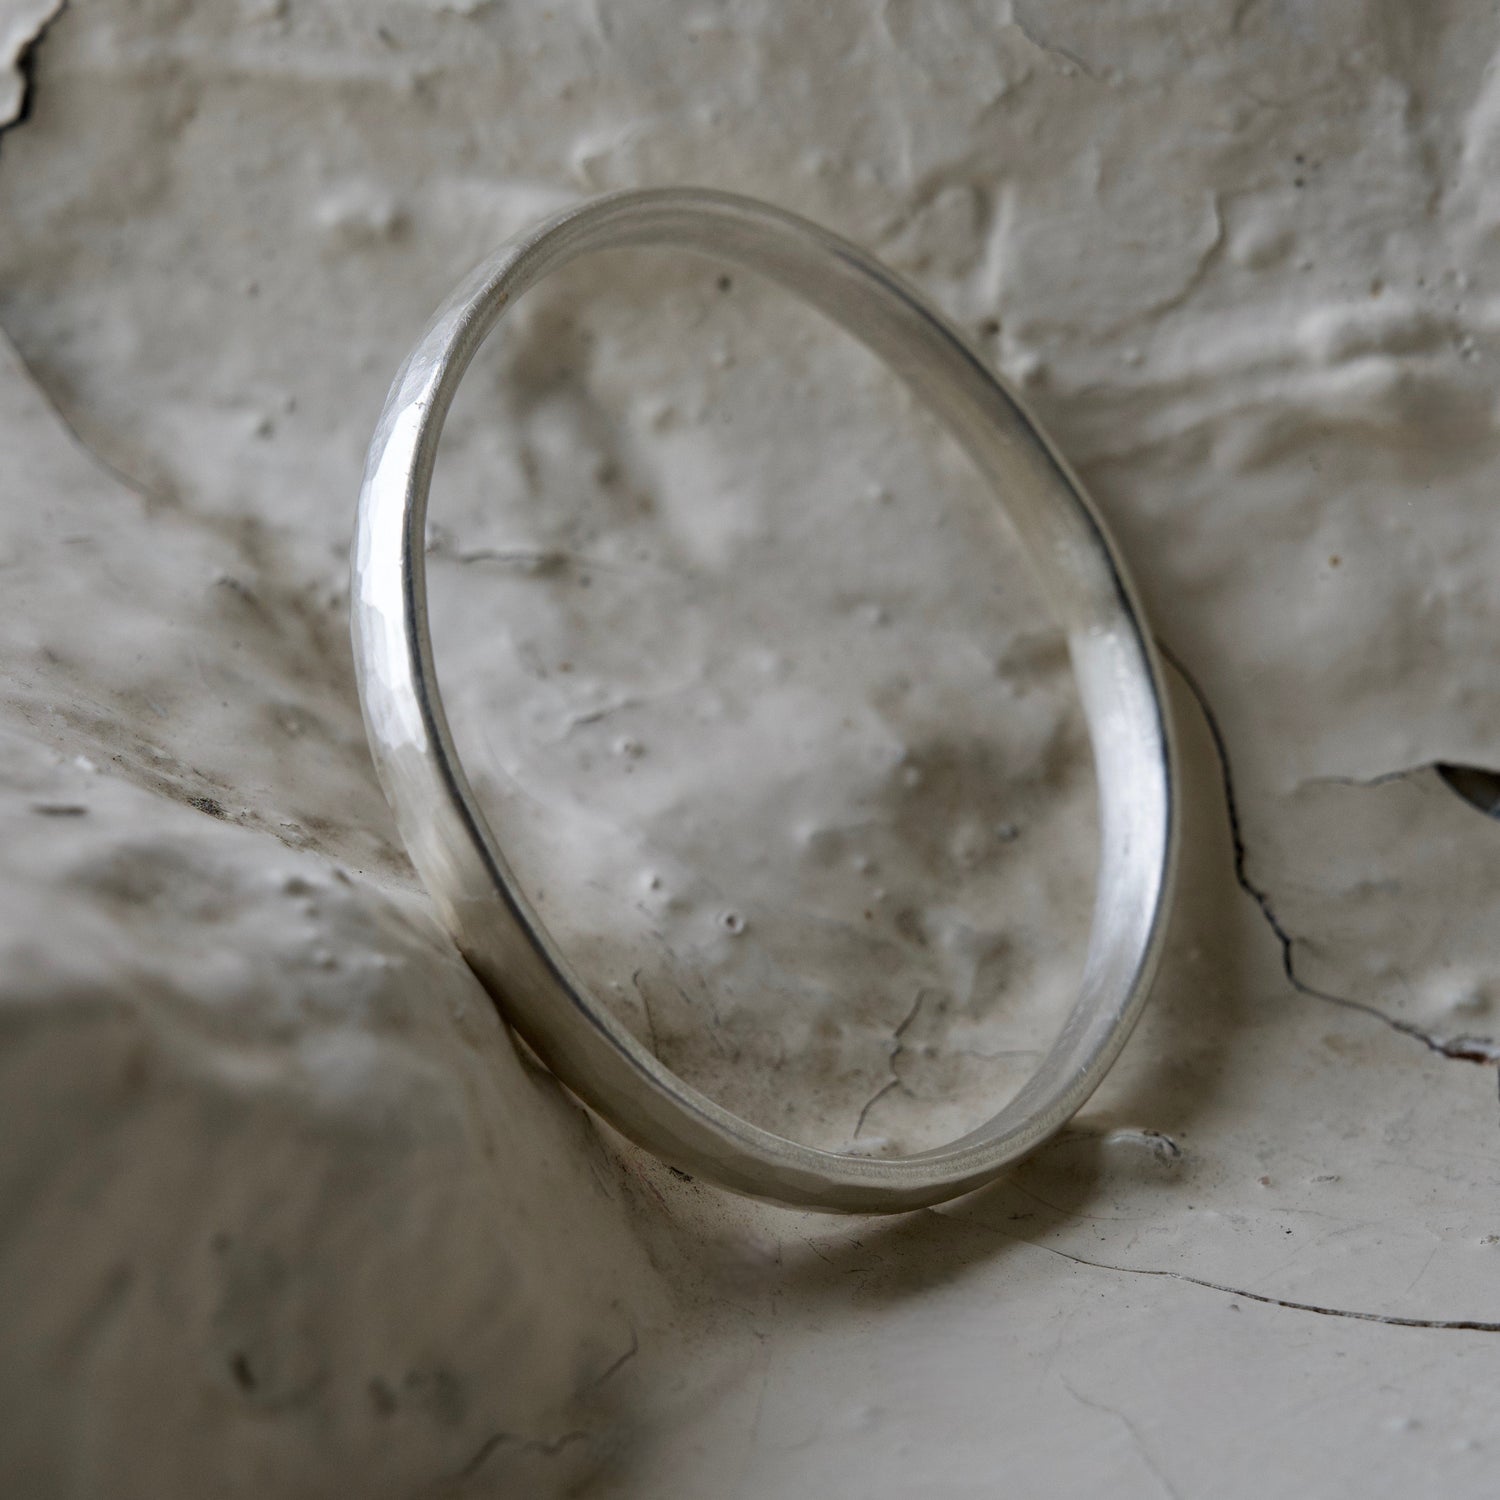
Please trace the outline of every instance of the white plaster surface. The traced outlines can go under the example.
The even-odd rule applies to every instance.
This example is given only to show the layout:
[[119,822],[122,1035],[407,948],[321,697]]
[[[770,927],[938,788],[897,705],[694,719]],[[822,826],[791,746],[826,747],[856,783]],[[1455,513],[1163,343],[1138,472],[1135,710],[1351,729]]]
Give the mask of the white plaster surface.
[[[1453,794],[1432,764],[1500,765],[1500,545],[1493,498],[1500,465],[1500,20],[1473,0],[1236,0],[709,6],[392,0],[0,4],[0,495],[0,1494],[22,1496],[552,1497],[1491,1496],[1500,1444],[1499,824]],[[1071,1129],[995,1188],[940,1210],[877,1223],[788,1214],[677,1179],[596,1125],[521,1057],[437,925],[399,850],[364,749],[346,642],[345,556],[363,447],[404,348],[454,280],[509,231],[583,192],[691,181],[764,195],[864,241],[926,287],[1030,398],[1116,528],[1171,658],[1187,776],[1182,893],[1157,997],[1121,1062]],[[473,371],[445,440],[430,548],[438,658],[461,742],[527,883],[596,986],[670,1063],[761,1120],[816,1142],[899,1150],[961,1129],[1015,1086],[1064,1013],[1089,913],[1092,776],[1064,657],[1002,522],[895,385],[836,336],[751,280],[673,256],[619,256],[578,268],[522,305]]]

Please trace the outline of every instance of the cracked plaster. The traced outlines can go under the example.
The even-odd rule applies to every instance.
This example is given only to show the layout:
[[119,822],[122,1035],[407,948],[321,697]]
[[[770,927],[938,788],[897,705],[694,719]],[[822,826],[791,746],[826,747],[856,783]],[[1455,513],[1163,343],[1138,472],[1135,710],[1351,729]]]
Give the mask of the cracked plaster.
[[[1495,823],[1429,768],[1500,763],[1494,538],[1500,28],[1481,6],[1388,3],[855,7],[842,25],[751,3],[675,15],[647,6],[140,4],[0,7],[0,431],[0,660],[0,1062],[6,1123],[0,1155],[0,1481],[10,1494],[975,1496],[1040,1495],[1489,1494],[1500,1387]],[[363,445],[404,346],[452,281],[504,233],[581,191],[693,180],[763,194],[855,235],[923,283],[1032,400],[1118,530],[1170,659],[1186,766],[1184,889],[1157,998],[1122,1061],[1074,1124],[1000,1184],[959,1204],[889,1222],[836,1221],[739,1203],[657,1167],[582,1116],[520,1057],[426,912],[367,767],[346,652],[343,558]],[[591,977],[664,1056],[738,1106],[807,1138],[888,1150],[955,1130],[1019,1080],[1059,1019],[1080,954],[1093,850],[1090,770],[1064,660],[1011,545],[959,461],[864,359],[749,280],[669,257],[615,257],[541,290],[473,371],[444,444],[430,547],[439,658],[459,735],[532,889]]]

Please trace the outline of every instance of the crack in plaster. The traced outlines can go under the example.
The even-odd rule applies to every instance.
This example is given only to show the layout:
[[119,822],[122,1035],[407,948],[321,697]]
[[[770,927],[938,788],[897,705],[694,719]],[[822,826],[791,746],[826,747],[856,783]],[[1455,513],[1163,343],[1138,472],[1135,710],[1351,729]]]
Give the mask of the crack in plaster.
[[1164,1492],[1173,1500],[1182,1500],[1181,1492],[1174,1486],[1152,1455],[1133,1421],[1120,1410],[1090,1398],[1083,1394],[1064,1377],[1059,1375],[1058,1379],[1070,1396],[1080,1405],[1112,1418],[1120,1424],[1147,1468],[1159,1482]]
[[883,1098],[892,1091],[904,1089],[905,1085],[896,1070],[896,1061],[904,1049],[904,1036],[916,1019],[929,991],[924,988],[918,992],[910,1010],[893,1031],[887,1060],[892,1076],[866,1102],[860,1111],[853,1134],[853,1139],[858,1139],[865,1125],[870,1111]]
[[1429,773],[1433,774],[1449,792],[1486,817],[1500,821],[1500,771],[1487,767],[1436,760],[1368,777],[1333,775],[1309,776],[1299,784],[1304,787],[1337,786],[1365,789],[1376,788],[1408,780]]
[[555,1439],[523,1439],[517,1434],[502,1430],[491,1434],[455,1477],[461,1481],[473,1478],[497,1450],[506,1445],[515,1444],[520,1452],[538,1453],[546,1457],[556,1457],[574,1443],[588,1440],[591,1435],[579,1428],[565,1432]]
[[640,1353],[640,1343],[638,1330],[632,1325],[631,1330],[631,1341],[628,1347],[618,1356],[592,1381],[586,1389],[594,1391],[608,1381]]
[[1300,939],[1283,925],[1266,890],[1252,880],[1248,872],[1248,855],[1225,734],[1201,687],[1176,653],[1158,638],[1158,649],[1187,687],[1202,714],[1219,763],[1233,853],[1235,881],[1251,899],[1279,943],[1283,973],[1294,989],[1303,995],[1377,1019],[1395,1031],[1416,1040],[1441,1057],[1487,1065],[1500,1064],[1500,1043],[1491,1038],[1465,1034],[1447,1038],[1391,1015],[1372,1004],[1311,985],[1296,973],[1295,951]]
[[1408,1317],[1357,1309],[1340,1308],[1285,1299],[1228,1285],[1182,1272],[1163,1268],[1135,1267],[1092,1260],[1031,1239],[1012,1235],[992,1224],[935,1209],[927,1212],[998,1236],[1014,1244],[1026,1245],[1079,1266],[1123,1275],[1172,1280],[1222,1294],[1290,1311],[1396,1327],[1445,1331],[1500,1333],[1500,1321],[1467,1318],[1443,1319]]
[[1010,23],[1026,42],[1040,52],[1058,59],[1070,65],[1091,80],[1097,80],[1098,74],[1082,57],[1059,45],[1047,41],[1024,16],[1019,7],[1012,5]]

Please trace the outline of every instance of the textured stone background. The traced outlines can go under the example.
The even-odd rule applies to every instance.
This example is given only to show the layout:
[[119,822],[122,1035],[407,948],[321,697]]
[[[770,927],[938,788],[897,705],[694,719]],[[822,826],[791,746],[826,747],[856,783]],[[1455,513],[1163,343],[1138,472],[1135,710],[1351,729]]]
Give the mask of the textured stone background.
[[[1434,764],[1500,765],[1495,502],[1500,291],[1500,25],[1484,5],[1265,1],[686,7],[397,0],[213,4],[0,2],[0,737],[0,1489],[20,1496],[826,1496],[1490,1494],[1500,1385],[1497,824],[1451,791]],[[363,447],[403,350],[456,277],[513,228],[590,190],[687,180],[764,195],[859,238],[924,285],[1026,393],[1118,531],[1170,656],[1188,775],[1183,891],[1157,999],[1120,1065],[1068,1132],[996,1188],[939,1211],[868,1224],[761,1209],[670,1176],[595,1125],[522,1060],[427,911],[369,772],[346,646],[345,554]],[[431,542],[440,662],[465,747],[533,889],[600,989],[671,1061],[730,1101],[805,1138],[885,1149],[952,1130],[1017,1082],[1065,1007],[1090,903],[1092,782],[1065,664],[1010,542],[959,463],[877,370],[783,301],[699,262],[619,256],[541,290],[475,370],[443,451]]]

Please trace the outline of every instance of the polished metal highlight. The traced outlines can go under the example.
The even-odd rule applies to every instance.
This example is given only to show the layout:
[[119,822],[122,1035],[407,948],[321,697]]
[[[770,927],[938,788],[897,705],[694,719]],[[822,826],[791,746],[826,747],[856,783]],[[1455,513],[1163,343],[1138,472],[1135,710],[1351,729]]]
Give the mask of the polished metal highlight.
[[[1121,1049],[1146,999],[1159,953],[1172,884],[1176,836],[1174,755],[1155,649],[1115,548],[1074,475],[1024,408],[964,340],[912,287],[853,244],[800,218],[748,199],[705,190],[677,189],[610,194],[565,211],[511,242],[479,267],[435,316],[395,379],[370,447],[360,496],[352,565],[352,629],[360,696],[373,757],[406,846],[454,939],[507,1018],[563,1083],[622,1132],[675,1167],[739,1192],[788,1205],[847,1212],[893,1212],[940,1202],[982,1185],[1055,1132],[1089,1096]],[[1069,646],[1091,736],[1098,782],[1101,856],[1093,924],[1079,995],[1055,1043],[1023,1089],[982,1127],[945,1146],[894,1160],[825,1151],[784,1139],[727,1111],[668,1070],[582,986],[523,893],[476,801],[456,753],[438,690],[427,618],[424,537],[429,487],[445,415],[474,353],[510,305],[541,278],[586,253],[642,245],[686,249],[773,280],[826,315],[887,363],[963,444],[1021,534]]]

